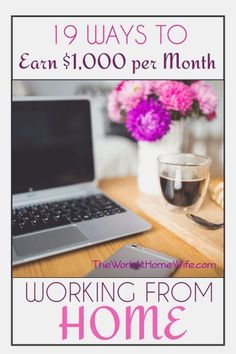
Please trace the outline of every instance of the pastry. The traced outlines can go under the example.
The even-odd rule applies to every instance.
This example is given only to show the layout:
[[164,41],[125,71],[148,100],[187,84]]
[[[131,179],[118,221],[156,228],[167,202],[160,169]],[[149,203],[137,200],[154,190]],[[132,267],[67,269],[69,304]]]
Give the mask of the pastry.
[[224,183],[223,179],[219,178],[215,178],[210,181],[209,188],[209,192],[211,197],[217,204],[223,208],[224,206]]

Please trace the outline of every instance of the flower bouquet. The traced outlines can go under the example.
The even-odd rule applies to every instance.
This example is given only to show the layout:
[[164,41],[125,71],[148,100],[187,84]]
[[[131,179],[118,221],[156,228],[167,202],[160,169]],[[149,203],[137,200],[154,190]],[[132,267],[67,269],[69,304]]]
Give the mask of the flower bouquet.
[[160,191],[158,184],[157,174],[158,174],[156,161],[158,156],[168,153],[177,153],[181,151],[183,136],[183,122],[186,117],[192,118],[204,116],[209,121],[216,118],[217,96],[211,85],[204,81],[189,81],[159,80],[157,81],[121,81],[110,94],[108,97],[108,114],[112,122],[123,123],[134,140],[138,141],[138,176],[137,180],[139,190],[149,194],[158,194]]
[[192,81],[188,80],[184,81],[168,80],[147,81],[121,81],[108,96],[108,114],[110,119],[114,122],[123,123],[134,140],[138,142],[139,165],[138,168],[138,188],[143,192],[151,194],[158,194],[157,169],[156,159],[159,155],[167,153],[176,153],[181,151],[183,136],[183,122],[186,117],[190,118],[203,116],[210,121],[216,118],[217,96],[212,86],[204,81]]
[[205,116],[207,120],[212,121],[216,116],[217,96],[211,85],[203,81],[179,81],[168,80],[164,81],[121,81],[110,94],[108,98],[108,114],[111,120],[119,123],[123,122],[133,138],[137,141],[145,141],[154,142],[163,138],[171,129],[173,122],[185,117],[198,116]]

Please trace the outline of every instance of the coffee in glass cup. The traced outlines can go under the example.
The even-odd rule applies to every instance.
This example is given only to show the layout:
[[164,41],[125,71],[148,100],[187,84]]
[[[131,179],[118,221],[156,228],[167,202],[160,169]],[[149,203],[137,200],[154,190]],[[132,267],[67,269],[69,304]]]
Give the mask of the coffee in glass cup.
[[206,194],[210,176],[210,170],[211,160],[209,157],[187,153],[180,153],[176,154],[169,154],[163,155],[158,158],[159,168],[159,180],[162,194],[165,205],[172,211],[185,213],[188,212],[194,212],[199,209],[204,199]]

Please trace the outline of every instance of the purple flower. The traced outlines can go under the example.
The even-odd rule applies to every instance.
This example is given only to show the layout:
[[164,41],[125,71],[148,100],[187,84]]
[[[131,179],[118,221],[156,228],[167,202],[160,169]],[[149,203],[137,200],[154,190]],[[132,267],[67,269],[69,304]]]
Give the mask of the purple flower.
[[126,126],[128,130],[131,134],[134,139],[138,141],[154,141],[159,140],[169,131],[171,123],[170,113],[165,109],[160,101],[152,98],[142,100],[136,107],[129,111],[126,117]]

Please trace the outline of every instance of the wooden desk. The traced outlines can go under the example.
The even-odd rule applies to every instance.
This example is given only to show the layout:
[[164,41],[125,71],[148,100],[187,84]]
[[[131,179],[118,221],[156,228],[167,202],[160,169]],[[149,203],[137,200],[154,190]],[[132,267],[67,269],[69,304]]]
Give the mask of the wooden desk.
[[[18,266],[13,267],[13,277],[79,277],[84,276],[93,269],[93,260],[104,260],[121,247],[128,243],[136,243],[142,246],[150,248],[176,257],[185,260],[189,260],[194,263],[207,263],[212,262],[191,246],[183,241],[174,234],[147,217],[140,210],[136,202],[139,194],[136,185],[134,177],[119,178],[103,180],[99,183],[100,188],[109,196],[144,218],[154,226],[150,231],[134,236],[119,239],[94,246],[85,248],[81,250],[74,251]],[[181,268],[173,275],[176,277],[223,277],[223,269],[217,266],[216,268],[204,269],[197,269]]]

